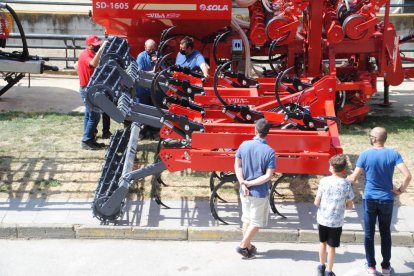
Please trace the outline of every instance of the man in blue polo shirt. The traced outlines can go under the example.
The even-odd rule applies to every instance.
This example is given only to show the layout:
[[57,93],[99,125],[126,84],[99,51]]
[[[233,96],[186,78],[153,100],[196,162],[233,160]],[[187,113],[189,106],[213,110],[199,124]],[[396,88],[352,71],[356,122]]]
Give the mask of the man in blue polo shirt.
[[250,259],[255,257],[256,247],[251,244],[251,240],[259,230],[259,228],[267,225],[269,210],[269,204],[268,199],[271,180],[276,167],[276,162],[275,151],[267,144],[266,137],[270,129],[270,125],[266,119],[259,119],[255,125],[255,137],[251,140],[246,141],[242,143],[236,153],[235,164],[235,173],[240,185],[240,195],[242,206],[243,238],[240,244],[235,250],[242,255],[243,259]]
[[[370,132],[369,137],[372,148],[368,149],[361,153],[357,161],[355,171],[347,178],[352,182],[356,181],[361,174],[365,172],[365,189],[363,195],[364,223],[364,242],[367,264],[366,263],[368,275],[376,275],[376,267],[374,243],[375,227],[377,219],[381,238],[381,252],[383,259],[381,263],[382,271],[382,275],[389,276],[392,270],[390,262],[391,256],[391,224],[393,211],[394,195],[398,196],[406,190],[411,180],[411,174],[404,163],[400,153],[390,148],[384,146],[387,139],[387,133],[384,127],[375,127]],[[395,166],[399,169],[404,178],[402,183],[397,189],[393,184],[393,175]]]
[[191,70],[200,71],[200,69],[206,79],[209,77],[209,67],[206,62],[202,54],[198,51],[194,49],[194,42],[192,38],[188,37],[184,37],[180,43],[180,49],[177,55],[176,60],[176,65],[179,65],[183,67],[189,67]]

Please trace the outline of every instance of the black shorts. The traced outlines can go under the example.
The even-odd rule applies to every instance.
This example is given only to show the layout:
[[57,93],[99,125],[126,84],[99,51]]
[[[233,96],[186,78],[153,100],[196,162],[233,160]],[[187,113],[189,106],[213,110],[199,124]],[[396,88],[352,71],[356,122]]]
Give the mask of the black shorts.
[[319,239],[321,243],[327,242],[327,244],[331,247],[339,247],[340,245],[340,239],[342,231],[342,227],[334,228],[329,227],[321,225],[318,224],[319,235]]

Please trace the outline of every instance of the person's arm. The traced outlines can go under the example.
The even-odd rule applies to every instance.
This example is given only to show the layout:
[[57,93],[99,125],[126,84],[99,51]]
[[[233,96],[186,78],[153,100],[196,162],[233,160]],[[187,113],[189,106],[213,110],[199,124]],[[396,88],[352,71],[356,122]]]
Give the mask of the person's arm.
[[89,65],[94,68],[96,68],[99,62],[99,60],[105,45],[107,42],[106,40],[100,47],[98,51],[95,55],[93,59],[90,61]]
[[316,196],[314,201],[314,205],[318,207],[320,207],[321,197],[320,196]]
[[136,59],[137,62],[138,70],[143,70],[144,66],[142,56],[140,53],[137,57],[137,61]]
[[209,67],[206,63],[202,63],[200,66],[200,68],[202,71],[205,78],[208,78],[209,76]]
[[350,209],[354,208],[354,205],[352,200],[347,200],[345,206],[346,204],[346,208],[348,209]]
[[241,159],[236,157],[234,167],[236,176],[239,183],[241,184],[245,181],[244,180],[242,169],[242,161]]
[[209,76],[209,66],[206,62],[203,56],[200,52],[198,52],[196,57],[196,61],[195,63],[201,70],[205,78],[208,78]]
[[363,168],[359,167],[356,167],[354,171],[353,170],[352,174],[348,175],[347,180],[348,180],[352,183],[354,183],[364,171]]
[[319,208],[321,203],[322,193],[324,185],[325,184],[323,184],[325,180],[324,179],[326,178],[322,178],[320,182],[319,183],[315,199],[314,201],[314,205],[318,207]]
[[235,160],[234,168],[237,179],[241,186],[243,193],[245,196],[249,195],[249,191],[247,185],[246,187],[245,182],[242,169],[242,161],[241,159],[236,157]]
[[406,165],[403,163],[401,163],[396,166],[403,175],[404,177],[403,183],[401,185],[398,189],[394,189],[393,191],[396,195],[400,195],[401,193],[405,192],[412,178],[412,176]]
[[256,186],[263,184],[271,180],[272,177],[275,170],[276,169],[270,168],[268,168],[265,173],[265,174],[255,179],[247,181],[245,179],[244,183],[245,183],[247,187]]

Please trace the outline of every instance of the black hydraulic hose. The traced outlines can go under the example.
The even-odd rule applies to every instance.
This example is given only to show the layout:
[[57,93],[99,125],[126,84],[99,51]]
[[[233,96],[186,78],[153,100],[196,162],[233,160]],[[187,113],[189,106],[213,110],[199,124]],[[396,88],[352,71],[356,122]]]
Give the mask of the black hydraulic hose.
[[[158,81],[159,77],[165,73],[167,69],[165,69],[161,71],[156,73],[153,78],[151,84],[151,86],[150,95],[153,103],[156,108],[160,113],[163,117],[166,114],[160,106],[157,99],[156,98],[156,91],[155,87],[158,83]],[[166,96],[167,96],[162,89],[161,88],[162,93]]]
[[23,51],[20,57],[21,60],[25,60],[28,59],[29,55],[26,37],[22,26],[20,21],[17,15],[13,9],[8,5],[7,4],[3,4],[5,9],[6,8],[9,11],[17,25],[18,29],[20,33],[21,39],[22,41]]
[[269,62],[271,68],[274,73],[279,73],[275,70],[277,69],[273,66],[272,59],[273,51],[280,41],[286,37],[283,37],[272,41],[272,43],[270,44],[268,56]]
[[158,72],[161,66],[167,57],[171,55],[173,53],[168,53],[167,55],[163,56],[161,57],[163,58],[158,59],[156,64],[154,68],[154,72]]
[[277,78],[275,84],[275,96],[277,101],[279,105],[283,109],[285,113],[288,113],[289,111],[286,107],[282,102],[280,99],[279,91],[281,83],[282,80],[287,73],[295,67],[290,67],[282,72]]
[[167,36],[171,30],[172,31],[175,27],[176,29],[176,26],[173,26],[169,28],[164,30],[161,35],[160,40],[160,46],[162,41],[163,43],[164,41],[167,37]]
[[411,33],[407,35],[402,37],[399,39],[399,43],[404,43],[412,39],[414,39],[414,33]]
[[220,95],[217,88],[218,84],[218,79],[220,74],[223,69],[232,63],[232,61],[231,60],[219,66],[216,70],[214,76],[213,86],[214,90],[216,96],[223,105],[224,107],[228,106],[228,104]]
[[267,59],[268,60],[262,59],[250,58],[251,61],[257,63],[265,64],[266,63],[279,61],[279,60],[284,58],[288,55],[284,54],[282,55],[281,55],[275,58],[269,59],[271,60]]
[[231,32],[231,29],[227,31],[218,35],[214,42],[213,49],[213,57],[216,64],[219,64],[219,61],[217,57],[217,49],[221,39]]
[[170,41],[175,37],[172,37],[164,41],[162,41],[162,44],[161,42],[158,49],[157,56],[158,58],[162,56],[163,56],[164,49],[166,45],[167,45],[169,41]]

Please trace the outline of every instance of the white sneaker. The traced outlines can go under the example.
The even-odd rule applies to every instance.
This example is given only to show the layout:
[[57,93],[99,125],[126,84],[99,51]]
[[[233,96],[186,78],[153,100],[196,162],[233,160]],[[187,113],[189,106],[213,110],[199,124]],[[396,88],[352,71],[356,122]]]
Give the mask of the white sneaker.
[[394,269],[390,266],[389,268],[382,268],[382,275],[385,276],[389,276],[391,275],[391,271]]
[[377,275],[375,267],[367,267],[366,270],[368,275],[372,276]]

